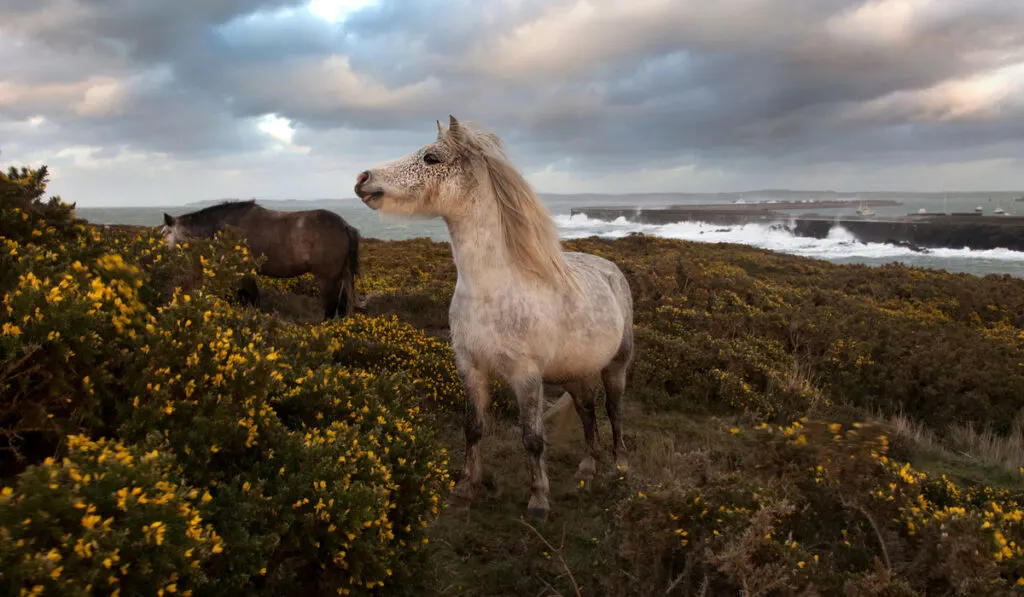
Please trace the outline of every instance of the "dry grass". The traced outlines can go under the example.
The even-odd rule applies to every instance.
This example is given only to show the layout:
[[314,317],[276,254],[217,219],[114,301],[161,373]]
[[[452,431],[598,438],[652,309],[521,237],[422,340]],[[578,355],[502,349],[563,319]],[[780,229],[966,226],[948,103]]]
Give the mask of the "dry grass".
[[999,435],[989,429],[979,430],[971,423],[954,425],[941,434],[922,423],[913,420],[901,412],[886,419],[876,417],[888,424],[893,439],[904,444],[905,455],[922,469],[946,473],[952,478],[967,481],[1015,487],[1021,486],[1020,468],[1024,465],[1024,417],[1019,416],[1013,423],[1012,430],[1008,435]]
[[1010,434],[1001,437],[990,430],[977,430],[974,425],[970,423],[954,426],[949,433],[947,442],[953,450],[966,457],[991,465],[999,465],[1009,472],[1017,472],[1020,466],[1024,466],[1024,423],[1019,416],[1014,422]]

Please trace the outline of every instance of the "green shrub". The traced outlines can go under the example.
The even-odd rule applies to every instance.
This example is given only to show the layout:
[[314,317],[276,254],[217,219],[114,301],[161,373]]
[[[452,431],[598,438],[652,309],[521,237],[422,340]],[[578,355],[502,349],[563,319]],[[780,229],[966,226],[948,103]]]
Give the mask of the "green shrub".
[[615,544],[624,570],[616,589],[633,594],[697,592],[702,586],[712,594],[793,595],[811,591],[827,594],[914,595],[1001,595],[1024,582],[1024,534],[1019,496],[1006,491],[960,487],[944,478],[934,479],[888,457],[888,438],[866,424],[847,428],[835,423],[807,422],[735,432],[745,439],[744,458],[736,472],[721,471],[674,483],[648,487],[618,505]]
[[69,435],[67,456],[59,462],[52,459],[31,467],[18,477],[16,487],[5,486],[0,493],[0,559],[4,564],[0,579],[5,594],[92,594],[94,590],[116,595],[173,594],[190,595],[209,580],[205,572],[210,561],[223,556],[224,543],[207,520],[211,507],[209,495],[183,484],[171,456],[159,450],[148,452],[110,440],[91,440],[83,436]]

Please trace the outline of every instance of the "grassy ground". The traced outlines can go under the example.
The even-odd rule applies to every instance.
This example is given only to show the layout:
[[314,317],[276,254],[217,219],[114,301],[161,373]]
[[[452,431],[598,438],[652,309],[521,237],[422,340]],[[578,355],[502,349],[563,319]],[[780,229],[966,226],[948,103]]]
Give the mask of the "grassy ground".
[[[496,486],[484,493],[470,510],[447,510],[431,529],[433,574],[424,588],[428,594],[447,595],[586,595],[609,594],[609,582],[624,582],[609,567],[616,565],[618,546],[612,533],[616,503],[640,487],[669,481],[677,482],[694,473],[692,464],[713,457],[723,465],[731,451],[740,448],[725,422],[705,417],[694,418],[676,414],[647,413],[634,403],[624,411],[629,425],[626,437],[632,469],[625,475],[617,473],[606,459],[591,482],[581,487],[574,474],[583,452],[582,432],[575,420],[563,439],[549,444],[547,460],[551,485],[552,513],[547,523],[534,525],[522,518],[529,482],[518,426],[508,421],[499,421],[485,438],[484,459]],[[450,426],[442,431],[454,454],[460,454],[461,430]],[[605,421],[598,432],[607,440],[611,431]],[[453,463],[457,467],[463,462],[456,456]]]

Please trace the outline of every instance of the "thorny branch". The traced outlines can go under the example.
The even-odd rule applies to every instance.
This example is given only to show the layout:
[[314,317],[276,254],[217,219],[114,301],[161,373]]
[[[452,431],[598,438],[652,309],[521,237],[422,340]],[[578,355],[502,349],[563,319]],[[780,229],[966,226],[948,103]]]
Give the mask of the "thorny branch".
[[533,526],[528,523],[520,516],[520,522],[535,534],[551,552],[555,554],[564,570],[568,576],[574,591],[577,597],[581,597],[581,593],[577,583],[572,573],[563,557],[560,549],[554,548],[550,542]]
[[867,519],[874,531],[879,542],[883,557],[885,561],[886,571],[891,573],[892,567],[885,540],[878,525],[866,508],[859,504],[841,497],[844,506],[857,510]]

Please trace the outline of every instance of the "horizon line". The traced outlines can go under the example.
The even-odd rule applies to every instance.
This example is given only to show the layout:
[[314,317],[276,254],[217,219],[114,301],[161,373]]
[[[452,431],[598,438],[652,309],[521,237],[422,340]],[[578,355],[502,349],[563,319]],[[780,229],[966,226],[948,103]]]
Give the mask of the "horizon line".
[[[539,196],[572,197],[578,196],[619,197],[692,196],[738,196],[748,194],[786,193],[791,194],[871,195],[883,194],[892,195],[942,195],[946,194],[969,195],[983,194],[1002,195],[1018,195],[1024,199],[1024,188],[1017,190],[985,190],[925,191],[894,190],[858,191],[839,191],[826,189],[810,190],[761,188],[741,191],[664,191],[609,193],[582,191],[583,192],[564,193],[537,191]],[[77,208],[94,209],[115,208],[138,209],[178,208],[206,203],[230,201],[245,201],[250,200],[275,202],[355,201],[358,197],[323,197],[289,198],[259,197],[228,197],[200,199],[177,204],[156,204],[147,206],[106,204],[80,205],[76,202],[70,202],[60,198],[66,203],[75,203]]]

